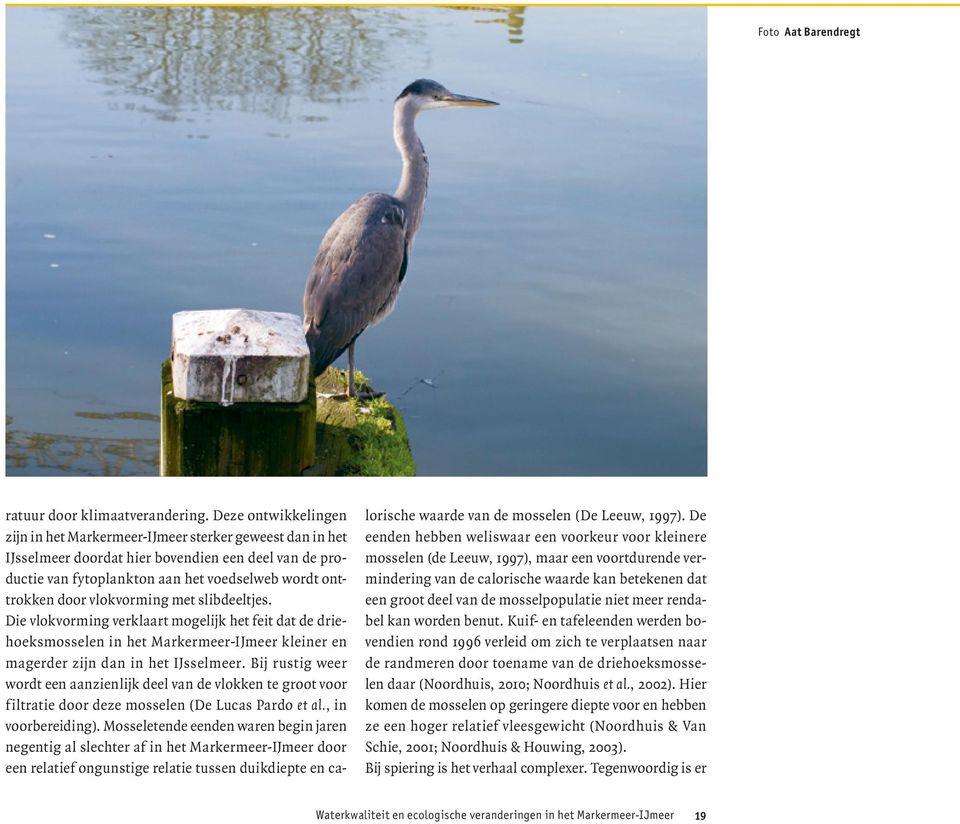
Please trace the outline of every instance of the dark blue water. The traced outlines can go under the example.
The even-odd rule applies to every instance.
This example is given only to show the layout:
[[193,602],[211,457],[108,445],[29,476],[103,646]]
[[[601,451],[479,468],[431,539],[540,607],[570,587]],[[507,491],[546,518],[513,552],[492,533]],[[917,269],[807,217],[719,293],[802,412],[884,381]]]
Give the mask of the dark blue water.
[[461,93],[499,100],[500,108],[425,112],[417,122],[432,165],[427,211],[396,312],[358,340],[358,364],[404,413],[420,475],[700,475],[706,472],[706,18],[704,9],[611,8],[438,8],[8,8],[7,13],[7,474],[150,474],[156,472],[159,368],[169,349],[170,314],[182,310],[240,306],[300,313],[303,284],[321,235],[345,207],[365,191],[394,191],[400,168],[391,135],[392,99],[408,82],[426,75]]

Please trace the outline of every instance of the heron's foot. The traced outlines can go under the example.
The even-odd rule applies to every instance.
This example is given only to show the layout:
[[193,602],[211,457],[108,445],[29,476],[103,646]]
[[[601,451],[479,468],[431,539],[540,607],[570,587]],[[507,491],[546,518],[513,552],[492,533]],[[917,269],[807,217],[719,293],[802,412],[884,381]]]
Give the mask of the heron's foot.
[[329,400],[344,401],[354,398],[358,401],[367,401],[376,399],[384,396],[384,392],[365,391],[350,393],[349,392],[333,393],[324,393],[318,392],[317,397]]

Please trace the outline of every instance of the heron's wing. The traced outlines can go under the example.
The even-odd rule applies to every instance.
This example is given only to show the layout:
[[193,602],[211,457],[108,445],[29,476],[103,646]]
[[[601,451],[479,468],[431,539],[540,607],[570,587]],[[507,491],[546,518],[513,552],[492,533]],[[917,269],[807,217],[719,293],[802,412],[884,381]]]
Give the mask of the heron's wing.
[[323,238],[307,282],[304,295],[304,327],[310,347],[315,372],[321,371],[336,359],[365,328],[379,318],[395,298],[405,261],[406,246],[404,228],[406,215],[400,202],[387,194],[368,194],[347,209],[334,223]]

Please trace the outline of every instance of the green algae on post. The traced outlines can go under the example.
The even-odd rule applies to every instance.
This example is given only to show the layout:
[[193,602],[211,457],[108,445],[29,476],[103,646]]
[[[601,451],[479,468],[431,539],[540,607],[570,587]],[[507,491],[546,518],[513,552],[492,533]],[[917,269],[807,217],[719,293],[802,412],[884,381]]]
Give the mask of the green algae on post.
[[[395,407],[384,397],[363,401],[341,397],[346,391],[347,379],[345,371],[331,367],[316,378],[317,404],[316,460],[306,475],[368,476],[413,476],[416,470],[403,418]],[[369,380],[361,372],[354,372],[357,392],[371,392]]]

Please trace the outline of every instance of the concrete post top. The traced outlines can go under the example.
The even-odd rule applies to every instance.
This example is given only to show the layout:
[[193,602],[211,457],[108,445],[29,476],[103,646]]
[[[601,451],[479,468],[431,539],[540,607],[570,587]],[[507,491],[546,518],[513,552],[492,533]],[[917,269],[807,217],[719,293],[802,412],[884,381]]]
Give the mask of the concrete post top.
[[172,350],[173,384],[175,396],[186,400],[216,402],[226,405],[242,402],[301,402],[308,392],[310,357],[300,318],[292,314],[243,309],[182,311],[172,316]]
[[282,356],[289,357],[309,356],[300,318],[293,314],[244,309],[185,311],[173,314],[173,351],[186,355]]

